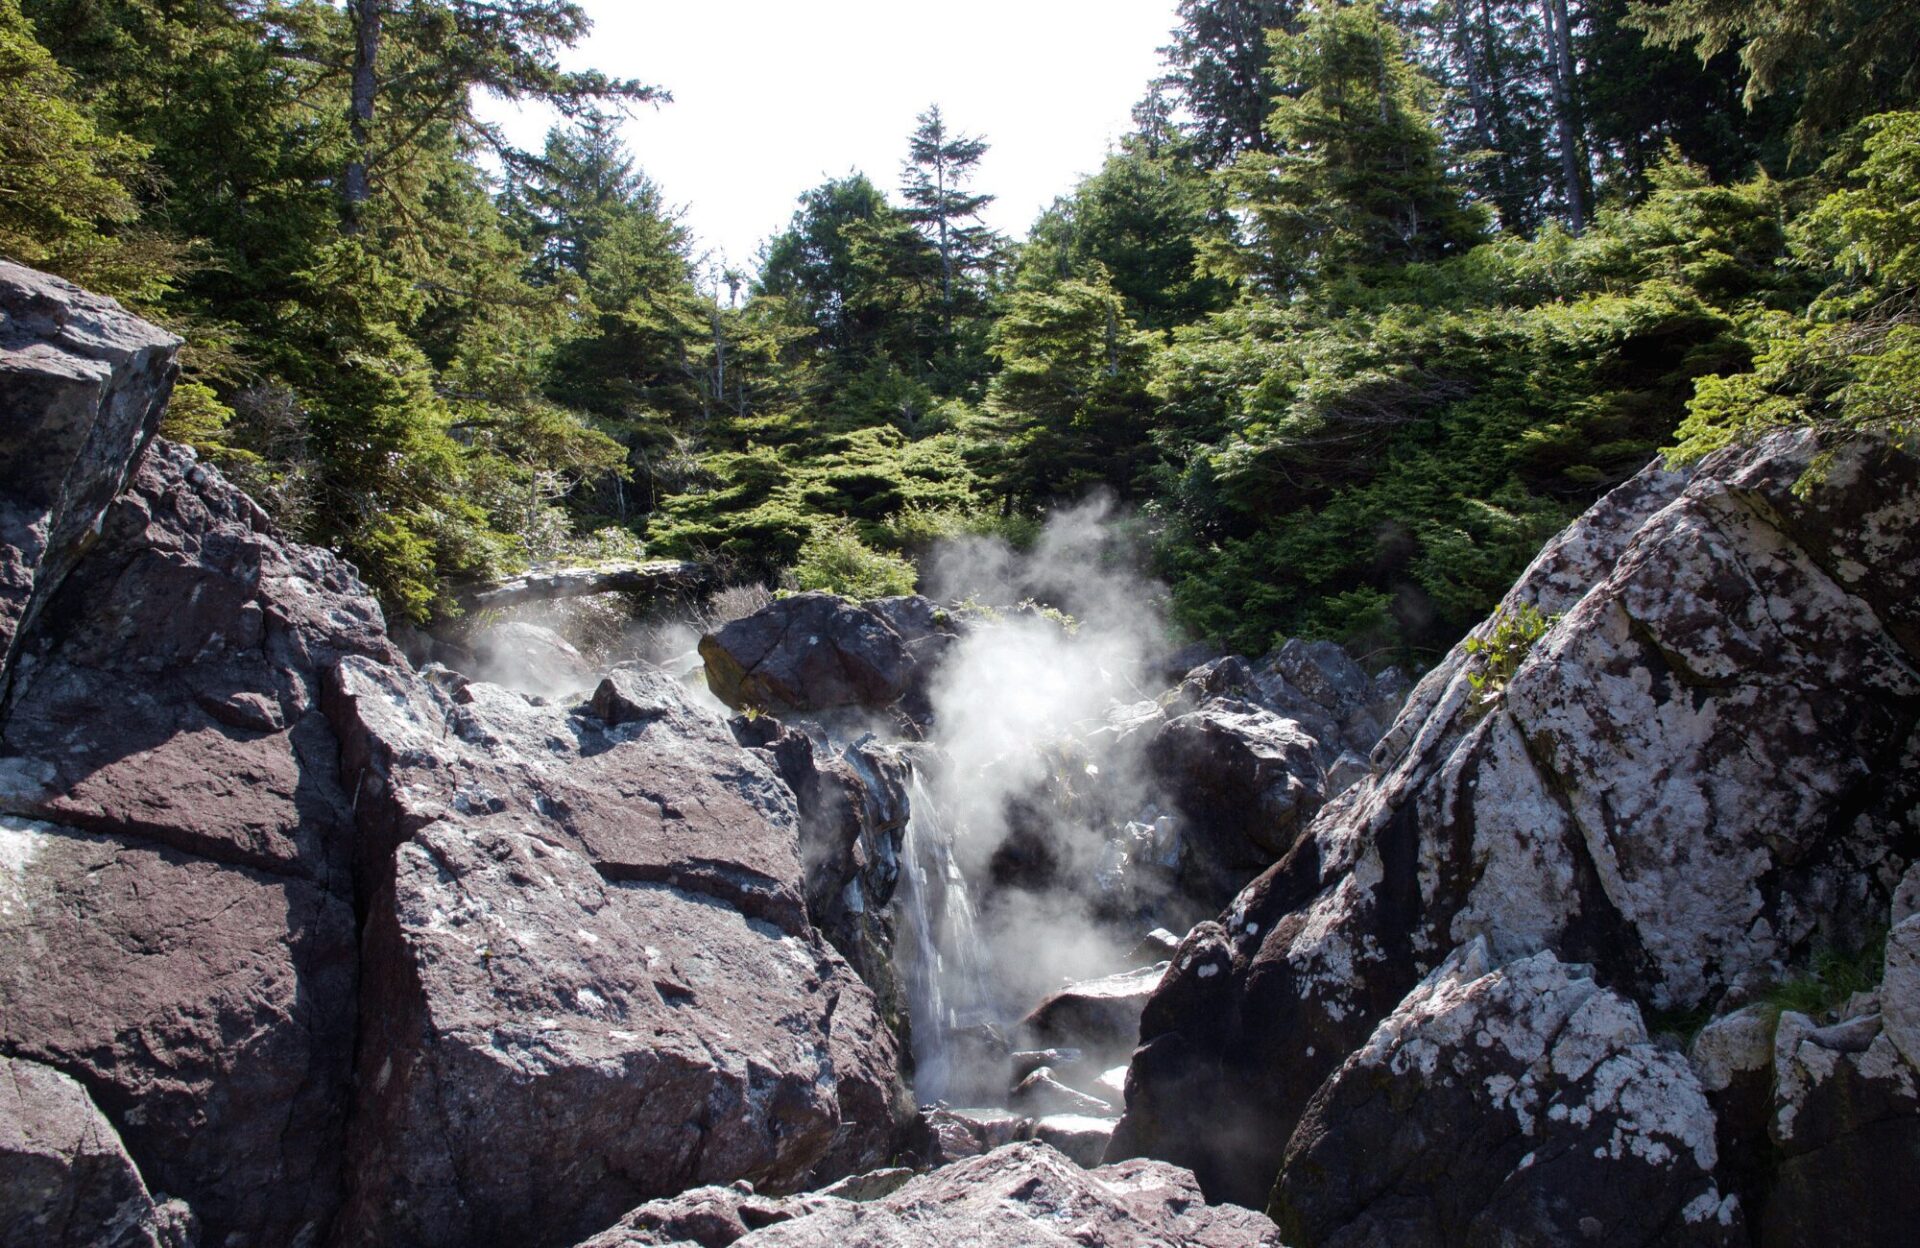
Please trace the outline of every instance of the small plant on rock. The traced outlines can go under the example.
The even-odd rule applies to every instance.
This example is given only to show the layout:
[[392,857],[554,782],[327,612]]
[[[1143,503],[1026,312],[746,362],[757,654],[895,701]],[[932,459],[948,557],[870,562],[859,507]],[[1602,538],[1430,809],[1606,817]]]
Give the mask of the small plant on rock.
[[1483,637],[1469,637],[1464,644],[1467,653],[1476,663],[1468,678],[1475,695],[1473,703],[1476,714],[1483,713],[1498,701],[1510,681],[1537,642],[1562,618],[1559,614],[1547,616],[1532,604],[1522,604],[1514,610],[1501,609],[1494,618],[1492,629]]

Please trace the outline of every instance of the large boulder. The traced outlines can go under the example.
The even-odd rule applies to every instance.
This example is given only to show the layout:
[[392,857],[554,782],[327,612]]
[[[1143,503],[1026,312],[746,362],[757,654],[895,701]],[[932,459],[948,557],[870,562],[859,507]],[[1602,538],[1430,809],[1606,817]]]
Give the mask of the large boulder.
[[0,810],[6,813],[0,883],[0,1049],[49,1064],[85,1083],[151,1184],[193,1205],[211,1243],[279,1243],[322,1232],[338,1204],[357,1012],[351,794],[341,787],[338,749],[319,707],[326,668],[348,653],[372,663],[399,662],[382,631],[380,613],[351,570],[329,553],[284,542],[251,502],[183,448],[157,441],[101,521],[99,535],[18,641],[0,752]]
[[1081,1050],[1087,1059],[1102,1065],[1108,1057],[1124,1058],[1138,1042],[1140,1018],[1146,1004],[1171,964],[1160,964],[1070,984],[1047,996],[1020,1021],[1015,1032],[1015,1044],[1028,1049],[1055,1047]]
[[1485,939],[1475,938],[1421,983],[1315,1093],[1288,1147],[1272,1206],[1289,1243],[1300,1248],[1394,1244],[1414,1248],[1471,1243],[1730,1245],[1746,1242],[1740,1202],[1717,1189],[1715,1119],[1686,1059],[1650,1044],[1637,1008],[1545,951],[1498,969],[1489,966]]
[[1196,928],[1146,1013],[1129,1080],[1128,1109],[1108,1156],[1155,1155],[1193,1167],[1212,1196],[1263,1204],[1311,1097],[1419,981],[1459,945],[1483,936],[1497,964],[1549,949],[1644,1008],[1670,1015],[1710,1008],[1806,961],[1816,946],[1855,947],[1867,938],[1920,840],[1914,592],[1920,568],[1920,459],[1871,440],[1828,440],[1801,432],[1717,455],[1688,476],[1651,469],[1610,495],[1546,548],[1476,637],[1487,641],[1528,607],[1555,621],[1491,697],[1474,683],[1487,658],[1461,647],[1423,680],[1374,753],[1374,776],[1327,806],[1284,859],[1238,896],[1219,922]]
[[866,1201],[807,1195],[777,1203],[737,1189],[709,1189],[641,1208],[578,1248],[621,1248],[696,1243],[705,1248],[817,1248],[884,1244],[894,1248],[1034,1248],[1041,1245],[1099,1245],[1120,1248],[1279,1248],[1280,1240],[1271,1221],[1245,1208],[1207,1206],[1190,1174],[1160,1162],[1133,1161],[1087,1171],[1045,1143],[1014,1143],[916,1178],[890,1194]]
[[0,674],[10,669],[19,638],[93,540],[104,512],[125,484],[140,451],[153,436],[177,372],[178,339],[126,313],[116,302],[89,294],[60,279],[0,259],[0,480],[7,484],[0,501]]
[[752,615],[731,622],[701,639],[699,647],[712,692],[730,707],[782,714],[854,707],[876,710],[892,705],[907,692],[914,678],[915,661],[906,644],[881,612],[824,592],[809,592],[776,601]]
[[584,706],[543,706],[499,687],[472,683],[450,697],[402,670],[352,659],[338,666],[330,702],[366,840],[394,843],[390,872],[376,882],[366,918],[361,1098],[351,1139],[350,1197],[336,1239],[342,1244],[565,1244],[604,1225],[636,1202],[699,1184],[743,1179],[778,1190],[832,1175],[821,1164],[868,1165],[885,1158],[898,1127],[898,1058],[868,990],[806,922],[795,798],[767,764],[659,670],[635,666],[613,672]]
[[183,1207],[155,1200],[112,1127],[77,1081],[38,1063],[0,1056],[0,1248],[192,1248],[196,1231]]

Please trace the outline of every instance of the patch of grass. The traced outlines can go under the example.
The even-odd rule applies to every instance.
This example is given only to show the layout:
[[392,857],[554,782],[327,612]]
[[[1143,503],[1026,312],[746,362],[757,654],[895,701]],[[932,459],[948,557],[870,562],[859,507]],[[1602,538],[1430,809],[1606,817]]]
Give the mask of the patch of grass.
[[1483,713],[1496,703],[1532,648],[1562,617],[1558,614],[1546,616],[1533,604],[1524,604],[1512,611],[1502,610],[1496,614],[1492,630],[1484,637],[1470,637],[1463,643],[1467,654],[1477,661],[1468,678],[1476,696],[1473,703],[1476,713]]
[[1878,986],[1882,979],[1887,931],[1881,928],[1875,930],[1858,949],[1846,950],[1827,945],[1816,948],[1805,972],[1774,985],[1761,999],[1782,1012],[1791,1011],[1818,1018],[1841,1006],[1856,993],[1868,991]]

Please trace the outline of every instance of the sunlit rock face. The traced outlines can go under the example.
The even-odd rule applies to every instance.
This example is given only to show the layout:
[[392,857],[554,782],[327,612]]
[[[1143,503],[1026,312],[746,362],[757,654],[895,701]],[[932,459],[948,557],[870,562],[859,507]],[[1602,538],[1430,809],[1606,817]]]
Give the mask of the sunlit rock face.
[[[1558,620],[1518,661],[1504,688],[1474,687],[1483,660],[1460,647],[1422,681],[1374,754],[1375,774],[1324,809],[1285,858],[1246,889],[1217,921],[1190,932],[1145,1016],[1128,1083],[1128,1108],[1109,1156],[1154,1155],[1193,1167],[1210,1193],[1258,1206],[1307,1189],[1316,1098],[1334,1095],[1345,1068],[1431,971],[1468,942],[1481,942],[1491,974],[1548,951],[1624,1001],[1663,1017],[1729,1012],[1805,964],[1815,948],[1856,948],[1885,926],[1896,885],[1919,845],[1920,709],[1920,460],[1871,440],[1827,443],[1810,434],[1784,434],[1707,461],[1687,477],[1652,468],[1611,495],[1547,547],[1503,603],[1503,614],[1529,605]],[[1485,1112],[1464,1109],[1432,1146],[1478,1149]],[[1340,1229],[1324,1200],[1306,1242],[1336,1242]],[[1751,1205],[1759,1195],[1722,1183],[1721,1194]],[[1499,615],[1475,632],[1491,638]]]
[[558,704],[441,672],[430,682],[407,666],[355,571],[332,554],[285,539],[253,503],[187,450],[151,437],[172,371],[173,340],[61,282],[0,266],[0,369],[7,370],[3,547],[6,702],[0,716],[0,1042],[11,1072],[0,1112],[5,1244],[423,1244],[571,1245],[641,1201],[707,1181],[794,1187],[882,1164],[905,1122],[896,1043],[864,986],[809,922],[796,799],[769,764],[662,672],[641,665],[595,675]]

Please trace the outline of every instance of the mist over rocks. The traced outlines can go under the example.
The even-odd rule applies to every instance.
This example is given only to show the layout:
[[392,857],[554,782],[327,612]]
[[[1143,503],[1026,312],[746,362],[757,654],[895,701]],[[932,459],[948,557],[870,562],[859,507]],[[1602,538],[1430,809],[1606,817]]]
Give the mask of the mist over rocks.
[[[1325,807],[1285,857],[1187,938],[1145,1014],[1110,1158],[1152,1154],[1193,1168],[1211,1196],[1294,1213],[1305,1246],[1364,1234],[1366,1205],[1352,1160],[1372,1148],[1354,1114],[1370,1092],[1353,1065],[1386,1030],[1409,1037],[1390,1079],[1416,1078],[1406,1062],[1451,1061],[1449,1043],[1419,1044],[1395,1019],[1417,1009],[1422,979],[1470,944],[1496,980],[1543,956],[1591,966],[1591,982],[1645,1018],[1727,1015],[1809,970],[1820,951],[1869,948],[1920,845],[1917,655],[1905,591],[1920,560],[1920,460],[1881,441],[1798,433],[1716,455],[1685,475],[1648,468],[1548,545],[1502,605],[1559,617],[1491,699],[1469,680],[1483,661],[1460,647],[1423,679],[1374,754],[1374,773]],[[1703,1096],[1662,1097],[1691,1138],[1716,1142],[1699,1168],[1760,1243],[1807,1242],[1815,1191],[1840,1192],[1834,1161],[1869,1137],[1902,1158],[1920,1141],[1920,1119],[1889,1094],[1863,1115],[1826,1119],[1806,1162],[1755,1143],[1753,1092],[1779,1100],[1778,1124],[1828,1083],[1788,1077],[1791,1060],[1717,1057],[1741,1046],[1702,1046]],[[1456,1092],[1493,1099],[1427,1119],[1421,1157],[1498,1171],[1511,1087]],[[1840,1072],[1842,1052],[1896,1093],[1913,1074],[1874,1015],[1814,1041],[1799,1069]],[[1688,1242],[1684,1235],[1721,1234],[1679,1184],[1654,1202],[1679,1218],[1623,1242]],[[1579,1183],[1602,1225],[1640,1225],[1608,1192],[1647,1191],[1604,1165]],[[1910,1186],[1858,1190],[1866,1226],[1911,1226]],[[1506,1219],[1512,1177],[1448,1225]],[[1409,1243],[1459,1243],[1464,1232],[1399,1221]],[[1417,1200],[1439,1200],[1448,1181],[1415,1168],[1404,1181]],[[1529,1148],[1555,1136],[1537,1120]]]

